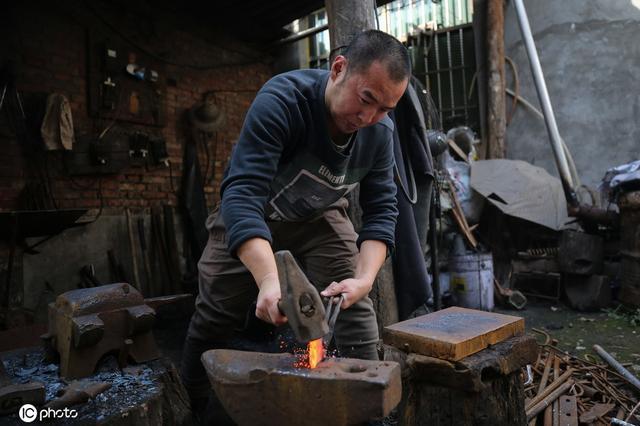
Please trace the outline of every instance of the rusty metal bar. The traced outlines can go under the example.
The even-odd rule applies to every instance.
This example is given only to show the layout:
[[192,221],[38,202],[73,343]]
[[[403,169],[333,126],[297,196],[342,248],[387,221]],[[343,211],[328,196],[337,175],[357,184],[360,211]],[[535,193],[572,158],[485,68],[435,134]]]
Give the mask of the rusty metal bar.
[[537,395],[528,403],[526,407],[526,411],[529,411],[535,406],[546,398],[550,394],[551,394],[564,383],[570,380],[570,376],[575,371],[571,368],[568,368],[558,379],[553,381],[550,385],[543,390],[543,392]]
[[526,411],[527,413],[527,421],[529,421],[539,414],[541,412],[548,406],[555,401],[564,393],[571,388],[574,384],[574,380],[569,380],[561,385],[553,391],[547,395],[537,403]]

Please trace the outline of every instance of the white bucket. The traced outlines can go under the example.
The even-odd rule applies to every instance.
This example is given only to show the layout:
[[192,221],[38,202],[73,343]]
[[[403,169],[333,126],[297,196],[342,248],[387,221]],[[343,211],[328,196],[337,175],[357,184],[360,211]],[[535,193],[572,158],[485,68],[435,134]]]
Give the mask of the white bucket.
[[464,307],[488,311],[492,311],[494,307],[493,264],[491,252],[482,254],[475,254],[460,256],[450,256],[449,261],[450,283],[451,289],[457,297],[459,305]]

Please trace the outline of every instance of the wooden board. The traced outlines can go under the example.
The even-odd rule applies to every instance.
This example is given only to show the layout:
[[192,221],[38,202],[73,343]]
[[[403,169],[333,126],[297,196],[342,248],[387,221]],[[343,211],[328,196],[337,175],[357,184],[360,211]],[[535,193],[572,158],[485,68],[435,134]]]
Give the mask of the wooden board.
[[451,307],[443,310],[401,322],[385,327],[383,331],[383,342],[406,352],[410,352],[452,361],[456,361],[478,352],[490,345],[503,341],[511,337],[524,334],[524,318],[458,307]]

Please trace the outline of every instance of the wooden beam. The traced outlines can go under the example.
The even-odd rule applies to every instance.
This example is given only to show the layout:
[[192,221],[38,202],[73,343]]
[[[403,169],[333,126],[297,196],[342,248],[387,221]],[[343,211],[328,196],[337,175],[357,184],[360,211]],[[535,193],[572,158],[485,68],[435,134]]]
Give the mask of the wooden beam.
[[360,32],[369,29],[375,29],[375,6],[373,0],[326,0],[325,3],[329,26],[330,40],[332,55],[331,60],[337,54],[340,47],[348,45],[354,36]]
[[505,135],[506,131],[505,100],[504,35],[504,9],[503,0],[487,0],[487,27],[486,38],[487,42],[488,86],[487,131],[487,158],[504,158],[506,153]]

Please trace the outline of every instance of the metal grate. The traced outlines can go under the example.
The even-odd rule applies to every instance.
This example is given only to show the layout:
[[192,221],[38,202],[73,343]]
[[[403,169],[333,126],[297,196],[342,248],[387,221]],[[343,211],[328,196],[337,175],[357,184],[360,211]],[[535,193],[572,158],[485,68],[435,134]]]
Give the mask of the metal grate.
[[414,75],[422,81],[430,92],[437,105],[441,120],[445,131],[453,127],[464,125],[471,127],[474,131],[479,132],[480,128],[477,92],[474,85],[476,66],[472,25],[464,25],[442,30],[421,33],[408,39],[408,43],[412,56],[414,67]]

